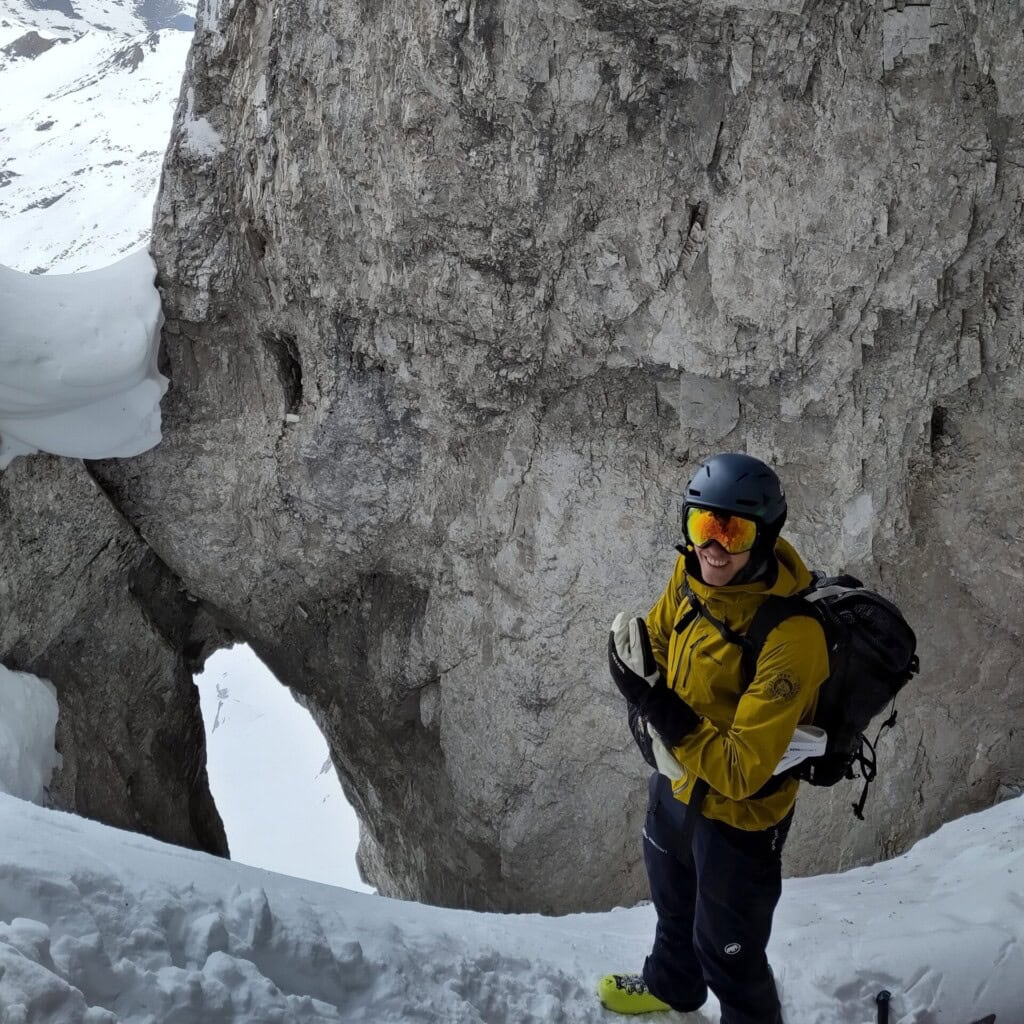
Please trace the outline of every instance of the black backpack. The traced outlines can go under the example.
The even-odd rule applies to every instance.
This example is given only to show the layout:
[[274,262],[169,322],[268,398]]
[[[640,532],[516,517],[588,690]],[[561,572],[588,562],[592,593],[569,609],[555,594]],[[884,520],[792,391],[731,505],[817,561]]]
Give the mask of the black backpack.
[[[783,774],[819,786],[831,786],[843,779],[854,779],[856,764],[865,783],[861,797],[852,809],[861,820],[869,786],[877,774],[875,746],[882,731],[896,724],[895,697],[919,669],[915,634],[896,605],[863,586],[860,580],[848,575],[829,577],[815,571],[811,586],[792,597],[769,596],[757,611],[745,635],[733,635],[743,648],[743,674],[748,686],[754,677],[758,656],[770,632],[792,615],[814,616],[823,626],[830,662],[829,675],[820,688],[813,724],[824,729],[828,736],[825,754],[807,759]],[[870,722],[891,704],[893,709],[872,742],[864,735]]]

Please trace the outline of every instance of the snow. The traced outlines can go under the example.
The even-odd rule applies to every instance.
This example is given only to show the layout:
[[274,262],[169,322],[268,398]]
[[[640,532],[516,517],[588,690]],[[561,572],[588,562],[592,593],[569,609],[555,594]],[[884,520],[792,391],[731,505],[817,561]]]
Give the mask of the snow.
[[[0,795],[0,1019],[6,1024],[227,1024],[348,1022],[446,1024],[574,1024],[619,1020],[597,1004],[593,988],[602,973],[639,968],[653,935],[654,915],[650,906],[558,917],[472,913],[386,899],[247,867]],[[785,881],[770,952],[789,1024],[871,1024],[878,990],[892,991],[892,1024],[966,1024],[984,1013],[999,1013],[1000,1024],[1019,1024],[1024,1017],[1021,914],[1024,909],[1024,798],[1018,797],[945,826],[898,859],[836,875]],[[0,766],[16,765],[14,781],[47,776],[53,760],[53,714],[40,729],[40,709],[52,702],[52,687],[20,673],[16,689],[0,685]],[[661,1014],[648,1019],[706,1024],[718,1020],[713,997],[697,1015]]]
[[[28,272],[69,272],[105,266],[148,243],[161,166],[168,139],[192,33],[172,30],[128,36],[94,30],[75,36],[44,28],[54,11],[32,11],[32,21],[0,18],[0,222],[0,264]],[[33,58],[3,52],[32,29],[43,38],[62,40]],[[116,23],[128,27],[132,21],[123,15]]]
[[156,445],[160,439],[160,401],[168,385],[156,367],[162,316],[159,295],[154,286],[155,268],[149,253],[141,251],[105,269],[81,274],[34,276],[0,267],[0,470],[16,456],[40,450],[59,455],[92,459],[135,455]]
[[213,654],[196,680],[206,729],[207,767],[211,790],[225,826],[233,861],[359,891],[372,892],[360,879],[354,860],[359,836],[357,816],[345,798],[329,755],[327,742],[309,714],[246,645],[239,645]]
[[190,151],[199,156],[206,157],[213,157],[224,150],[224,145],[217,132],[205,117],[194,117],[194,89],[190,87],[186,91],[187,107],[184,126],[185,130],[185,138],[184,143]]
[[42,799],[53,770],[60,764],[60,758],[54,749],[54,735],[58,714],[56,692],[52,684],[29,674],[11,671],[0,664],[0,791],[35,803]]
[[[80,33],[85,29],[94,27],[121,34],[137,33],[145,29],[144,23],[137,17],[133,5],[120,0],[70,0],[66,3],[34,0],[39,5],[30,12],[33,25],[53,32]],[[25,0],[0,0],[0,20],[19,21],[26,17]]]

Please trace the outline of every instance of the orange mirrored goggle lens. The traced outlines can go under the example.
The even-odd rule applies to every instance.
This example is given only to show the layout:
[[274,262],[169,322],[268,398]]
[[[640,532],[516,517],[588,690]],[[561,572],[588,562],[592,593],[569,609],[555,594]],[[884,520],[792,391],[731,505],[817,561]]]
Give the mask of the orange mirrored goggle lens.
[[687,511],[686,522],[687,536],[696,547],[701,548],[715,540],[730,554],[738,554],[750,550],[755,544],[757,533],[757,523],[744,517],[711,511],[706,509],[692,507]]

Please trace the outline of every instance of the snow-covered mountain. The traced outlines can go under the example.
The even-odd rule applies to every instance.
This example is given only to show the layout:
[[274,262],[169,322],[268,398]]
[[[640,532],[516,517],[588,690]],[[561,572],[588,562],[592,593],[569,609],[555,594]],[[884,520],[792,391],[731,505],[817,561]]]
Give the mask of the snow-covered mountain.
[[191,30],[194,26],[195,0],[0,0],[0,20],[24,21],[42,29],[80,34],[91,29],[130,35],[165,29]]
[[0,0],[0,264],[27,272],[72,271],[104,267],[148,242],[152,209],[191,37],[195,4],[171,0]]

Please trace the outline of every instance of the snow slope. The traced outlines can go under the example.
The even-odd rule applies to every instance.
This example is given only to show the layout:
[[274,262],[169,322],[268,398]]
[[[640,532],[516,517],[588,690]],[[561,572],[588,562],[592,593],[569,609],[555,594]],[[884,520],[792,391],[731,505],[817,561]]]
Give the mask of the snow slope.
[[[602,972],[640,966],[655,923],[650,907],[554,918],[460,912],[383,899],[280,876],[183,850],[0,795],[0,1005],[9,1021],[215,1024],[219,1022],[458,1022],[579,1024],[618,1019],[597,1005],[592,990]],[[786,881],[771,951],[789,1024],[861,1024],[874,1020],[874,995],[883,987],[893,991],[893,1024],[965,1024],[983,1011],[999,1012],[1001,1024],[1024,1022],[1021,913],[1024,908],[1024,799],[1018,799],[949,825],[896,861],[835,876]],[[663,1014],[651,1019],[707,1024],[718,1019],[713,999],[696,1015]]]
[[324,738],[309,713],[275,677],[248,646],[240,645],[213,653],[196,679],[206,731],[207,768],[212,792],[228,836],[232,860],[356,891],[373,892],[360,879],[355,860],[359,837],[359,823],[342,790]]
[[148,30],[171,28],[188,31],[194,26],[195,0],[0,0],[0,21],[29,21],[37,27],[51,31],[78,35],[93,30],[129,35],[137,35]]
[[[0,0],[0,239],[0,264],[25,272],[74,271],[105,266],[148,243],[153,204],[192,33],[184,31],[147,32],[132,3],[75,0],[84,17],[70,18],[49,9],[34,10],[25,2]],[[53,6],[69,8],[69,0],[56,0]],[[111,29],[98,28],[108,18]]]

